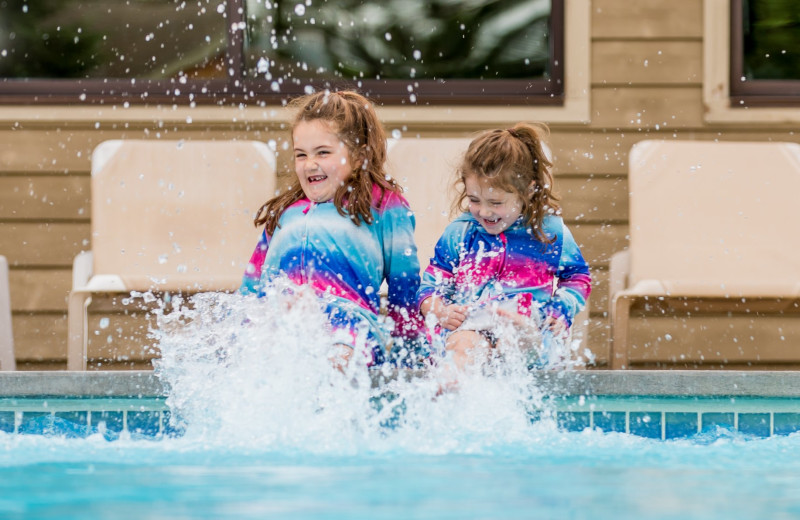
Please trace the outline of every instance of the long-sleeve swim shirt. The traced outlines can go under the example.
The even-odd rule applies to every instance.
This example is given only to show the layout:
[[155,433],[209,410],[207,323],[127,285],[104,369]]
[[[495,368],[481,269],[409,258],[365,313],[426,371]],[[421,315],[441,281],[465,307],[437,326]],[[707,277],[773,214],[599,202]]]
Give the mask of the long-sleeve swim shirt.
[[554,242],[547,244],[538,240],[529,226],[525,226],[521,218],[505,231],[496,235],[489,234],[470,213],[464,213],[448,225],[436,246],[434,256],[424,274],[417,298],[418,305],[431,296],[439,296],[446,304],[479,305],[495,300],[518,299],[523,315],[533,311],[522,309],[535,303],[539,310],[539,318],[551,317],[564,320],[569,327],[574,317],[585,305],[591,289],[591,280],[588,265],[572,235],[560,216],[547,215],[543,221],[542,229]]
[[380,309],[380,288],[385,280],[388,287],[388,316],[395,323],[391,335],[397,337],[415,337],[423,323],[414,302],[420,281],[420,269],[414,237],[415,220],[407,202],[400,194],[373,187],[372,224],[361,223],[357,227],[350,218],[339,213],[332,201],[317,203],[304,198],[289,206],[280,217],[279,225],[271,236],[263,232],[245,272],[240,292],[263,294],[263,289],[274,277],[285,276],[298,285],[308,285],[321,295],[328,295],[341,302],[350,311],[354,310],[375,327]]

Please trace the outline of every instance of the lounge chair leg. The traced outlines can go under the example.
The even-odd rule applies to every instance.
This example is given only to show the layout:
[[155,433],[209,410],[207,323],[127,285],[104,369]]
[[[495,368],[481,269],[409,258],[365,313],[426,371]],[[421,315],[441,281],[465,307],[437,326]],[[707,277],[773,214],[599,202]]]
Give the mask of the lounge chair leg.
[[612,308],[609,357],[610,369],[628,369],[629,329],[629,322],[630,310],[632,303],[632,299],[625,296],[619,296],[615,298]]
[[91,302],[91,297],[82,292],[74,292],[70,294],[68,304],[68,339],[67,362],[67,369],[73,371],[86,370],[87,366],[87,351],[88,307]]

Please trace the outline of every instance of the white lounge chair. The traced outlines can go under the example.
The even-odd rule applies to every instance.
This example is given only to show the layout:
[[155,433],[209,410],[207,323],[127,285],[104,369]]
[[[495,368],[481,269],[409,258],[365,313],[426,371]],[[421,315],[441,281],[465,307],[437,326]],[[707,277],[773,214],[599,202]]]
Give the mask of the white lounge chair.
[[0,370],[5,371],[12,371],[16,370],[16,365],[12,325],[8,264],[7,260],[5,256],[0,255]]
[[274,154],[265,143],[250,141],[186,141],[116,140],[101,143],[92,155],[92,237],[91,250],[77,255],[73,268],[73,284],[68,306],[68,370],[84,370],[87,365],[87,310],[92,294],[143,292],[149,291],[193,293],[205,291],[231,291],[237,288],[259,234],[251,222],[255,211],[276,192],[276,162]]
[[[733,304],[759,300],[758,310],[780,312],[790,307],[800,296],[800,236],[793,227],[800,188],[800,145],[792,143],[752,142],[650,141],[638,142],[630,151],[629,166],[630,216],[630,244],[628,249],[615,254],[610,264],[610,309],[611,323],[610,366],[616,369],[629,367],[629,324],[632,307],[645,300],[682,309],[700,308],[705,312],[728,312]],[[688,300],[694,301],[691,307],[684,306]]]

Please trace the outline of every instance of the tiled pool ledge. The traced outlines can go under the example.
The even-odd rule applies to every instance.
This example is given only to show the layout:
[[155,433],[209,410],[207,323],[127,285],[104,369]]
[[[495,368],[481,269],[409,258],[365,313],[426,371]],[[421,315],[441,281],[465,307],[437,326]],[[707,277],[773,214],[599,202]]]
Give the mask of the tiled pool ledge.
[[[739,396],[800,398],[800,371],[599,371],[584,371],[541,372],[532,374],[541,389],[550,394],[569,396],[589,395],[602,396]],[[164,397],[167,392],[156,376],[151,371],[112,371],[48,372],[0,372],[0,396],[125,397]],[[386,376],[377,372],[373,374],[373,385],[380,385],[382,381],[399,377],[410,379],[423,376],[423,372],[400,370]]]
[[[555,417],[562,429],[580,431],[590,428],[660,439],[684,438],[707,432],[737,432],[758,437],[766,437],[800,432],[800,372],[602,371],[542,372],[534,374],[540,388],[549,395],[552,406],[540,412]],[[123,432],[151,438],[180,433],[170,424],[164,387],[152,372],[116,372],[22,372],[0,373],[0,432],[30,434],[84,436],[100,432],[112,440]],[[386,375],[375,373],[373,383],[378,386],[385,379],[422,377],[420,372],[399,371]]]

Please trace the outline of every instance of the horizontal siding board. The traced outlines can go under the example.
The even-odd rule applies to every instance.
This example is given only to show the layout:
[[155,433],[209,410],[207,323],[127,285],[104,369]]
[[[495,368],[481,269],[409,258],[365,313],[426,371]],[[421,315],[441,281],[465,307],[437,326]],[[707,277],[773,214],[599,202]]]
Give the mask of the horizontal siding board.
[[766,314],[757,316],[737,315],[723,315],[716,316],[706,315],[688,317],[684,315],[666,316],[655,316],[631,319],[631,346],[629,353],[631,363],[683,363],[687,362],[720,363],[730,362],[739,363],[800,363],[800,319],[800,315],[776,315]]
[[592,0],[592,38],[701,38],[703,33],[703,0]]
[[595,366],[600,367],[606,367],[608,363],[609,355],[608,328],[608,324],[607,320],[594,317],[589,320],[588,331],[588,342],[586,342],[579,347],[580,352],[587,348],[591,352],[595,359]]
[[599,174],[626,175],[628,168],[628,157],[630,149],[635,143],[647,137],[634,133],[606,132],[602,130],[594,132],[552,132],[550,139],[553,154],[554,170],[560,178],[572,174],[576,175]]
[[554,159],[554,170],[558,179],[574,176],[583,177],[590,175],[610,175],[627,176],[628,160],[630,150],[635,143],[647,139],[718,141],[782,141],[800,143],[800,132],[789,130],[756,131],[737,129],[727,129],[723,130],[711,128],[673,128],[668,126],[659,130],[647,127],[644,131],[625,129],[618,130],[602,128],[585,131],[553,131],[549,139]]
[[697,128],[703,125],[703,105],[701,88],[675,88],[614,87],[592,89],[592,127],[639,130],[648,129],[661,129],[668,132],[681,128]]
[[24,361],[66,360],[67,322],[66,313],[62,314],[14,314],[12,319],[15,353],[17,359]]
[[0,251],[7,257],[10,267],[38,266],[65,267],[71,267],[75,256],[80,252],[90,248],[90,223],[39,223],[21,222],[19,223],[0,223]]
[[99,359],[125,361],[136,361],[153,359],[159,351],[153,347],[154,340],[148,337],[149,331],[153,321],[151,317],[146,315],[132,316],[116,313],[91,313],[88,322],[87,352],[90,359]]
[[71,288],[71,277],[73,272],[69,269],[38,269],[34,270],[14,269],[10,270],[9,278],[12,312],[66,312],[68,295]]
[[557,192],[561,198],[560,202],[565,220],[570,223],[587,221],[591,222],[624,221],[628,219],[628,194],[627,179],[623,177],[606,177],[599,176],[584,178],[556,178],[554,183]]
[[643,41],[634,43],[617,41],[599,41],[592,44],[592,83],[599,85],[607,84],[652,85],[674,84],[689,85],[701,85],[703,71],[702,66],[703,50],[701,41],[692,42],[686,41]]
[[[125,130],[52,129],[48,128],[25,130],[0,130],[0,172],[59,173],[89,172],[91,165],[91,154],[95,147],[104,141],[115,139],[167,139],[171,140],[188,139],[248,139],[266,141],[272,139],[283,138],[283,133],[267,132],[257,129],[250,132],[239,130],[226,130],[210,131],[206,129],[172,131],[155,126],[151,129]],[[280,153],[282,146],[278,146],[279,160],[286,164],[284,156],[289,157],[289,152]]]
[[[97,314],[92,313],[89,318],[88,354],[91,358],[114,359],[121,361],[136,360],[151,360],[157,352],[152,349],[153,340],[147,337],[149,323],[146,317],[132,317],[118,314],[101,313]],[[50,361],[61,361],[66,359],[67,331],[66,314],[14,314],[13,319],[15,353],[18,360],[35,362]],[[101,322],[105,317],[109,323],[101,327]]]
[[605,267],[591,266],[592,286],[592,291],[589,300],[589,306],[590,312],[594,315],[600,315],[605,316],[609,309],[608,304],[609,298],[608,289],[609,272]]
[[90,215],[90,178],[83,176],[14,176],[4,177],[0,176],[0,220],[19,219],[42,220],[73,220],[84,219],[88,222]]
[[570,224],[570,229],[575,239],[582,251],[584,257],[590,266],[599,267],[608,265],[611,255],[628,247],[628,225],[581,224]]
[[[97,132],[77,131],[61,131],[57,129],[45,129],[41,130],[28,130],[0,131],[0,172],[17,172],[62,173],[76,171],[89,172],[91,150],[98,144],[107,138],[105,134]],[[115,133],[115,137],[121,134]]]

